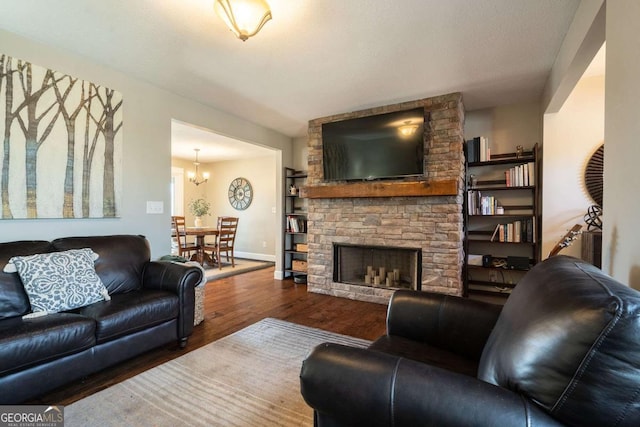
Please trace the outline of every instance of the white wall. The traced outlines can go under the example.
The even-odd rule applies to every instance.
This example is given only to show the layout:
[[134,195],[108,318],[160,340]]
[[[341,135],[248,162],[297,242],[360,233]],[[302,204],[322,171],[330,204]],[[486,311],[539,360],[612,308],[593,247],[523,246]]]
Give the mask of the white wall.
[[[281,216],[277,214],[277,206],[281,203],[278,197],[278,177],[276,171],[276,154],[270,156],[251,158],[241,160],[218,162],[207,164],[211,175],[210,181],[206,185],[206,198],[212,203],[213,215],[204,220],[214,226],[217,216],[233,216],[239,218],[237,235],[235,245],[235,256],[270,261],[276,261],[276,242],[281,238],[279,227],[282,223]],[[228,198],[228,189],[231,182],[238,177],[246,178],[251,184],[253,191],[253,200],[246,210],[237,210],[232,207]]]
[[[586,228],[583,219],[588,207],[594,204],[587,192],[584,183],[584,170],[590,157],[604,141],[604,76],[595,76],[581,79],[558,113],[545,114],[544,121],[543,185],[545,189],[543,193],[543,204],[542,255],[545,259],[553,246],[575,224],[581,224]],[[562,254],[581,257],[581,242],[579,237],[571,246],[563,249]]]
[[603,269],[619,280],[635,288],[640,290],[640,233],[639,229],[640,209],[640,198],[638,194],[640,186],[640,121],[639,117],[640,107],[640,38],[637,27],[640,16],[640,3],[636,0],[611,0],[607,2],[606,19],[606,38],[607,48],[606,61],[605,106],[605,139],[606,143],[604,175],[604,192]]
[[[276,160],[278,195],[282,195],[282,165],[291,162],[292,139],[274,131],[174,94],[139,80],[134,79],[109,67],[86,60],[82,57],[29,40],[5,31],[0,31],[0,52],[18,58],[114,89],[122,93],[124,98],[123,159],[123,195],[121,211],[122,217],[117,219],[35,220],[0,220],[0,241],[27,239],[47,239],[75,235],[96,235],[120,233],[144,234],[149,240],[154,258],[170,252],[170,241],[167,237],[170,216],[171,118],[203,127],[240,140],[275,148],[281,151]],[[147,200],[164,202],[164,214],[156,215],[145,214]],[[281,251],[281,242],[277,242],[276,251]],[[282,204],[278,202],[277,207],[280,214]]]

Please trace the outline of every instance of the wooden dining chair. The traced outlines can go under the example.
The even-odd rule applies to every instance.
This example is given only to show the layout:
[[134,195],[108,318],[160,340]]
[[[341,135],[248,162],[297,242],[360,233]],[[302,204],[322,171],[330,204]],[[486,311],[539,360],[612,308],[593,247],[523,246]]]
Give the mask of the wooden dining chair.
[[185,216],[171,216],[172,221],[173,233],[177,241],[178,255],[189,259],[194,251],[196,254],[199,248],[195,243],[191,243],[187,242]]
[[234,245],[239,218],[235,217],[218,217],[217,226],[218,234],[216,238],[215,246],[205,245],[205,250],[211,250],[213,256],[217,261],[220,270],[222,267],[221,253],[224,253],[228,263],[231,258],[232,267],[235,267],[234,250]]

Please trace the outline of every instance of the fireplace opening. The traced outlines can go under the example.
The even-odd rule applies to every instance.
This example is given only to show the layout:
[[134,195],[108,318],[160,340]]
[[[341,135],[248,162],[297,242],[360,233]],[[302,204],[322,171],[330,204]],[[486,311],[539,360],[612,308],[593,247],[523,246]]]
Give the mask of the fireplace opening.
[[333,243],[333,282],[383,288],[421,290],[421,284],[422,252],[420,248],[409,248],[399,247],[355,245]]

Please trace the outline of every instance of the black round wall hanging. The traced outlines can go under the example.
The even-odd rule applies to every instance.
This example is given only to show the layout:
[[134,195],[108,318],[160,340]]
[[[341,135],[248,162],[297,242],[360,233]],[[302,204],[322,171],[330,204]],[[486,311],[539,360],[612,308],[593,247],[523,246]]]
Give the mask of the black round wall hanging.
[[585,173],[584,177],[585,181],[585,185],[588,193],[593,200],[598,206],[602,207],[603,203],[603,178],[604,156],[604,144],[597,149],[588,161],[585,169]]

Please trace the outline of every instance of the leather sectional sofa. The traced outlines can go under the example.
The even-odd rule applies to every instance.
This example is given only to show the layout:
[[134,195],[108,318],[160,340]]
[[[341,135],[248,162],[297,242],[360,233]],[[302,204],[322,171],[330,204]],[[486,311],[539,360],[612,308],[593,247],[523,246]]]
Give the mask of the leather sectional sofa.
[[371,426],[626,426],[640,426],[640,292],[617,282],[592,265],[567,256],[556,256],[536,265],[517,285],[503,307],[458,297],[411,291],[397,291],[390,302],[387,319],[387,333],[365,350],[329,343],[316,347],[303,364],[301,375],[301,392],[307,403],[314,408],[315,425],[321,427],[366,425]]
[[[193,328],[194,318],[194,288],[202,279],[201,269],[177,263],[151,261],[148,241],[143,236],[129,235],[60,238],[53,241],[21,241],[0,243],[0,404],[20,403],[36,397],[57,387],[154,348],[175,341],[181,348],[185,346]],[[32,317],[31,294],[27,295],[20,274],[16,272],[6,272],[11,257],[62,252],[91,248],[96,258],[94,264],[95,272],[108,292],[101,301],[69,310]],[[70,278],[76,274],[71,269]]]

